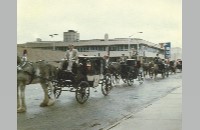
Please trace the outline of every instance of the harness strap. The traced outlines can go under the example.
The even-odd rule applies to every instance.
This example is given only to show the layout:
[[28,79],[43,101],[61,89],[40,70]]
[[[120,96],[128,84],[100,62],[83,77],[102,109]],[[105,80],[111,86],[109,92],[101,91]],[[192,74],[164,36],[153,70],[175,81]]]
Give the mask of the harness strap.
[[[31,62],[30,62],[24,61],[26,62],[22,62],[24,63],[17,66],[17,70],[22,71],[26,73],[29,75],[30,75],[31,79],[30,77],[30,80],[28,84],[31,84],[35,76],[35,73],[34,68]],[[32,66],[32,68],[31,72],[25,71],[23,69],[23,68],[27,63]]]

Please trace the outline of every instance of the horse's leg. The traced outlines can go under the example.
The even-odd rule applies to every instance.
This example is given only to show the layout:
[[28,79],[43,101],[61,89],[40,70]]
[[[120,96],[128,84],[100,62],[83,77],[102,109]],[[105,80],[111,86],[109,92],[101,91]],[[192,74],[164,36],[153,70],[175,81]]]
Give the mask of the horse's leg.
[[42,88],[44,93],[44,97],[43,101],[40,105],[40,107],[44,107],[48,105],[49,100],[48,93],[48,84],[47,86],[46,82],[42,83],[41,82],[41,86]]
[[[18,99],[19,97],[18,101],[19,105],[18,103],[19,107],[17,110],[17,112],[21,113],[19,112],[25,112],[26,110],[25,97],[25,84],[21,84],[18,86],[20,90],[18,93],[18,95],[20,91],[20,95],[17,96],[19,96]],[[20,103],[20,101],[21,101],[21,102]]]
[[[55,102],[53,102],[49,99],[48,92],[48,86],[51,86],[50,88],[52,93],[53,93],[52,86],[48,84],[50,83],[43,82],[45,83],[41,83],[42,89],[43,87],[44,95],[44,99],[42,103],[40,105],[41,107],[45,107],[49,105],[51,105]],[[55,98],[53,97],[52,97],[53,99]],[[53,94],[51,94],[51,95],[52,95]]]
[[158,79],[157,78],[157,74],[158,73],[154,72],[154,80]]
[[149,68],[148,72],[149,74],[149,76],[152,80],[153,78],[153,73],[154,75],[153,68]]
[[157,74],[157,69],[155,69],[154,72],[154,80],[157,80],[157,76],[158,72]]
[[49,89],[50,87],[51,94],[49,95],[50,97],[49,101],[47,105],[49,106],[54,104],[56,98],[54,93],[54,89],[55,89],[53,85],[52,86],[52,82],[48,82],[49,87],[48,85]]
[[147,74],[147,71],[148,70],[144,69],[143,73],[144,75],[144,79]]

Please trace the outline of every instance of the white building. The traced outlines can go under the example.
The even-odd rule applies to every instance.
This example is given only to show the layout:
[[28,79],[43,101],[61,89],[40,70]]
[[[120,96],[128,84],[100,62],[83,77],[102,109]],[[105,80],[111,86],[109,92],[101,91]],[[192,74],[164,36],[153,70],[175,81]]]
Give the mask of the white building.
[[[21,46],[32,48],[51,49],[55,46],[55,50],[67,51],[69,43],[74,45],[76,49],[78,49],[80,55],[93,55],[100,56],[109,55],[112,59],[116,59],[122,56],[122,54],[130,58],[134,58],[140,60],[142,63],[144,59],[146,61],[152,60],[152,58],[156,56],[157,53],[159,53],[161,58],[164,58],[164,49],[158,44],[153,43],[142,39],[136,38],[119,38],[109,39],[108,34],[105,34],[104,39],[81,40],[79,40],[79,35],[78,33],[72,30],[71,31],[69,30],[66,34],[64,31],[64,40],[62,41],[42,41],[28,42],[24,44],[20,45]],[[71,34],[73,34],[72,38]]]
[[171,48],[171,60],[183,59],[182,58],[182,48],[178,47],[173,47],[175,48]]

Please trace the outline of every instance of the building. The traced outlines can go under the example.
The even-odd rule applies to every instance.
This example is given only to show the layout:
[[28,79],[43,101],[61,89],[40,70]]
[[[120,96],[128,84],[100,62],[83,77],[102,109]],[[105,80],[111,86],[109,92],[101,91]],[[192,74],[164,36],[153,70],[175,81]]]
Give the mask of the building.
[[175,47],[171,49],[171,58],[169,59],[173,60],[182,59],[182,48],[178,47]]
[[63,41],[66,42],[78,42],[80,37],[79,38],[79,33],[75,32],[77,31],[72,30],[68,30],[68,32],[64,32],[63,35]]
[[34,42],[28,42],[24,44],[20,44],[19,46],[23,46],[31,48],[49,49],[53,49],[55,45],[55,50],[65,51],[68,49],[68,45],[72,43],[79,52],[80,55],[93,55],[100,56],[109,55],[113,61],[116,61],[123,54],[128,57],[130,58],[134,58],[139,60],[142,62],[146,62],[150,61],[154,57],[155,57],[157,53],[159,53],[161,58],[164,58],[164,49],[159,46],[161,45],[153,43],[142,39],[136,38],[118,38],[110,39],[108,38],[108,34],[105,34],[104,39],[81,40],[79,40],[79,33],[73,30],[69,30],[68,32],[64,32],[63,38],[64,37],[63,41],[42,41],[41,39]]

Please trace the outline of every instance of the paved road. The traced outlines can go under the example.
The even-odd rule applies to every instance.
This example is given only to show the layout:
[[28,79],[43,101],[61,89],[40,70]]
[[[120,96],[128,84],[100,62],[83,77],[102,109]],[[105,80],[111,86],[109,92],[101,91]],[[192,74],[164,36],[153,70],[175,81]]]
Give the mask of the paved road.
[[60,97],[56,102],[54,106],[43,108],[39,107],[39,105],[42,100],[43,93],[41,88],[40,88],[39,84],[31,85],[27,86],[26,92],[27,112],[25,113],[18,113],[17,118],[17,125],[18,130],[56,130],[54,129],[63,130],[102,130],[108,126],[109,126],[132,113],[135,113],[169,93],[173,90],[182,86],[182,74],[180,73],[170,75],[170,77],[163,79],[158,74],[158,80],[146,79],[144,83],[141,86],[136,80],[133,86],[128,86],[120,81],[120,85],[115,86],[109,95],[109,96],[104,97],[100,90],[99,86],[96,93],[92,88],[91,93],[89,100],[84,104],[78,104],[75,98],[75,94],[71,92],[63,92]]

